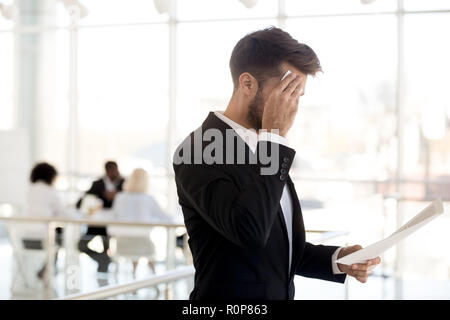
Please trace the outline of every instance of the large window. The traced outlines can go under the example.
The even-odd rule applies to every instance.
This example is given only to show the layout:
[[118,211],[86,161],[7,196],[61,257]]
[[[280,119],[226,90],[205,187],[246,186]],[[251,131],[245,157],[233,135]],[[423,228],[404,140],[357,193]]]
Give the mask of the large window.
[[132,0],[97,0],[93,1],[85,1],[83,2],[87,8],[88,14],[86,17],[80,20],[80,25],[106,25],[131,24],[162,22],[168,20],[168,16],[164,14],[159,14],[153,2],[154,1]]
[[13,59],[13,55],[14,51],[13,46],[13,35],[9,33],[0,32],[0,130],[11,129],[14,125],[15,118],[13,106],[13,66],[14,68]]
[[[14,22],[0,18],[0,130],[13,128],[27,117],[27,110],[34,110],[36,126],[30,132],[37,137],[32,144],[34,160],[46,160],[56,164],[65,177],[58,187],[78,194],[88,187],[91,179],[101,174],[105,160],[115,159],[126,176],[137,166],[147,168],[151,175],[152,192],[163,207],[180,215],[170,159],[171,152],[187,134],[198,127],[210,111],[225,109],[232,91],[229,60],[234,45],[244,34],[272,25],[281,26],[296,38],[312,47],[319,57],[324,72],[310,78],[294,125],[288,137],[297,152],[292,174],[302,205],[306,229],[351,230],[348,242],[366,245],[389,234],[432,199],[440,197],[448,203],[450,191],[450,97],[446,78],[450,71],[450,46],[445,34],[450,28],[450,6],[448,1],[394,0],[363,1],[357,0],[279,0],[259,0],[254,7],[248,8],[240,0],[176,0],[176,11],[161,13],[168,1],[116,0],[80,1],[87,7],[87,16],[78,20],[70,18],[61,1],[50,0],[39,10],[40,2],[32,2],[35,9],[22,13],[37,24],[13,30]],[[383,273],[403,277],[410,275],[427,278],[448,279],[449,260],[441,255],[449,238],[445,233],[450,221],[445,218],[414,237],[399,251],[392,250],[385,256]],[[36,67],[32,72],[20,68],[33,51],[31,58]],[[25,86],[18,85],[22,78],[36,85],[33,96]],[[36,9],[45,19],[33,19],[32,12]],[[440,295],[448,299],[448,292]]]
[[118,161],[122,174],[127,175],[136,167],[144,167],[153,176],[151,186],[153,192],[163,207],[167,207],[167,181],[166,172],[168,157],[168,140],[167,136],[168,126],[168,27],[164,25],[153,25],[149,26],[135,26],[81,29],[79,36],[79,76],[78,161],[78,172],[89,177],[81,187],[86,188],[91,178],[102,173],[104,162],[111,159]]
[[[36,161],[47,161],[53,163],[64,176],[68,168],[68,162],[69,142],[68,137],[69,115],[69,39],[67,30],[59,30],[57,31],[50,31],[36,35],[40,45],[37,51],[38,61],[38,66],[36,69],[37,87],[35,96],[37,100],[35,105],[36,125],[37,135],[35,153]],[[60,188],[67,188],[67,184],[63,178],[58,181]],[[26,45],[23,41],[23,45],[21,51],[27,50]],[[26,73],[26,69],[21,71]]]
[[235,1],[211,0],[196,0],[182,1],[177,1],[177,15],[180,20],[205,20],[232,19],[240,19],[263,18],[274,17],[277,15],[278,5],[277,1],[269,0],[250,1],[257,3],[249,11],[239,0]]
[[147,160],[152,166],[165,168],[167,159],[164,151],[167,143],[168,101],[168,28],[164,25],[141,27],[124,27],[85,29],[80,30],[79,51],[79,119],[80,173],[95,174],[101,170],[104,161],[108,159],[116,159],[123,161],[140,159]]
[[308,44],[317,53],[324,71],[313,78],[309,77],[305,96],[301,98],[299,113],[289,137],[293,145],[299,152],[297,171],[301,174],[309,176],[348,179],[382,179],[393,175],[395,168],[395,160],[390,155],[395,147],[394,139],[395,133],[395,108],[396,44],[395,19],[392,15],[380,17],[331,17],[312,19],[293,19],[287,21],[287,30],[300,41]]
[[229,22],[183,23],[178,24],[177,43],[177,117],[177,141],[181,142],[187,134],[196,129],[206,117],[210,111],[225,110],[230,96],[233,90],[233,86],[229,66],[229,61],[234,44],[247,33],[272,25],[276,25],[276,20],[257,20],[259,21]]
[[[405,179],[412,181],[406,184],[403,193],[410,198],[441,198],[445,200],[450,200],[450,129],[450,94],[445,83],[450,70],[450,62],[447,58],[450,54],[450,43],[442,40],[440,30],[450,30],[450,13],[431,15],[413,15],[405,17],[405,104],[403,130],[405,140],[404,149],[403,168]],[[434,279],[446,279],[449,275],[450,257],[442,256],[440,246],[433,246],[432,243],[440,243],[448,239],[446,230],[450,222],[449,216],[443,216],[440,222],[427,226],[427,230],[423,232],[423,237],[412,238],[404,248],[402,270],[403,277],[416,278],[418,274],[430,276]],[[411,218],[411,212],[416,212],[422,203],[410,202],[405,205],[404,212],[404,222]],[[426,257],[426,259],[413,259],[417,256]]]
[[[450,13],[434,15],[419,15],[407,16],[405,20],[405,100],[405,135],[413,135],[417,137],[406,145],[406,154],[404,160],[404,169],[407,176],[418,179],[440,179],[450,181],[448,166],[450,162],[450,151],[448,147],[450,143],[450,130],[448,130],[450,115],[450,94],[446,85],[446,79],[450,70],[450,60],[446,57],[450,56],[450,42],[442,41],[440,30],[450,30]],[[442,196],[448,195],[448,187],[446,192],[440,192]]]
[[342,0],[338,1],[332,0],[318,0],[310,1],[286,0],[286,14],[290,16],[324,15],[325,14],[350,14],[359,13],[382,12],[394,11],[396,8],[396,1],[386,0],[371,1],[371,3],[365,4],[360,0]]

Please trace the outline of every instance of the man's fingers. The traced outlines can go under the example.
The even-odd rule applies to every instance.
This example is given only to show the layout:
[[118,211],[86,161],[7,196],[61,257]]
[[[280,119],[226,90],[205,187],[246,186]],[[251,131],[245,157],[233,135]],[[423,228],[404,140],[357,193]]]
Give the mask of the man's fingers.
[[[372,274],[372,270],[381,262],[381,258],[380,257],[376,257],[376,258],[366,261],[366,263],[353,264],[347,267],[350,269],[347,272],[347,274],[356,278],[359,282],[364,283],[367,281],[368,277]],[[357,251],[363,248],[361,247],[363,246],[357,245],[351,247],[347,247],[348,251],[353,252]]]
[[360,245],[355,245],[351,247],[351,252],[354,252],[362,249],[362,246]]
[[369,270],[373,269],[376,265],[380,264],[381,260],[378,256],[377,258],[370,260],[369,260],[364,264],[355,264],[351,265],[351,268],[354,270]]
[[285,90],[292,81],[293,80],[297,77],[297,75],[293,73],[288,74],[283,80],[282,79],[279,85],[278,84],[278,88],[282,93]]
[[364,264],[353,264],[351,267],[352,270],[359,270],[364,271],[368,270],[369,266],[370,265]]
[[299,76],[295,76],[297,77],[293,79],[284,90],[283,93],[287,94],[288,95],[292,95],[294,92],[296,88],[301,82],[301,77]]
[[367,277],[356,277],[356,279],[362,283],[366,283],[367,279]]
[[371,275],[372,273],[372,271],[362,271],[352,270],[348,270],[350,271],[346,272],[347,274],[356,278],[357,277],[367,277]]
[[372,271],[376,266],[377,265],[371,265],[368,267],[368,271]]
[[295,89],[292,94],[292,96],[296,99],[297,99],[301,96],[304,95],[303,83],[301,82],[300,82]]
[[379,264],[381,263],[381,259],[380,257],[376,257],[376,258],[369,260],[368,260],[367,264],[370,265],[374,265]]
[[371,275],[373,273],[370,271],[354,271],[355,276],[360,277],[367,277]]

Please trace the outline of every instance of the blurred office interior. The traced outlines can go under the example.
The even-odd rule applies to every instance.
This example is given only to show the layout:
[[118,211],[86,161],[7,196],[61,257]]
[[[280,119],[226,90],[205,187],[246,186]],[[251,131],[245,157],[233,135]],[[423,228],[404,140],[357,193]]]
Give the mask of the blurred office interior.
[[[308,240],[329,244],[359,244],[366,246],[389,235],[433,200],[441,197],[446,211],[450,211],[450,94],[447,77],[450,73],[450,43],[447,35],[450,30],[450,2],[443,0],[51,0],[0,0],[0,214],[0,267],[0,299],[36,299],[59,298],[88,293],[129,283],[132,289],[88,298],[125,299],[186,299],[192,286],[191,258],[185,244],[173,240],[184,233],[182,212],[178,205],[171,160],[174,149],[187,134],[198,127],[210,111],[224,110],[233,90],[228,64],[234,44],[245,34],[271,25],[280,27],[315,50],[325,71],[308,81],[306,94],[301,98],[299,112],[288,138],[296,150],[296,159],[291,174],[301,201],[306,229]],[[146,229],[156,248],[155,273],[140,263],[134,276],[128,257],[117,258],[107,272],[97,272],[96,264],[84,254],[62,247],[55,269],[44,282],[36,278],[34,272],[49,256],[48,249],[24,250],[9,231],[39,222],[26,220],[24,202],[31,168],[35,163],[43,161],[53,164],[59,173],[55,186],[67,206],[72,208],[93,181],[103,175],[103,164],[115,159],[125,179],[136,168],[144,168],[149,174],[149,193],[176,222],[173,226],[127,226]],[[365,285],[351,279],[344,285],[296,277],[296,299],[450,299],[450,218],[448,214],[440,217],[383,255],[381,264]],[[65,227],[67,238],[78,238],[87,224],[70,220],[45,223]],[[132,286],[139,280],[150,282],[137,288]],[[176,270],[170,282],[163,277]],[[102,246],[101,239],[94,240],[92,246]],[[24,221],[9,219],[16,216],[24,216]]]

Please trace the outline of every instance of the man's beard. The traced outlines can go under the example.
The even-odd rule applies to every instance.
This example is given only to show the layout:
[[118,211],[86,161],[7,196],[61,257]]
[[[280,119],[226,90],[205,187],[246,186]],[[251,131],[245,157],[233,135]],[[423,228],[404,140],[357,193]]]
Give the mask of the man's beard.
[[249,123],[254,129],[259,130],[262,128],[262,120],[264,108],[264,102],[262,94],[261,89],[259,89],[256,95],[250,103],[249,106],[248,110],[247,119]]

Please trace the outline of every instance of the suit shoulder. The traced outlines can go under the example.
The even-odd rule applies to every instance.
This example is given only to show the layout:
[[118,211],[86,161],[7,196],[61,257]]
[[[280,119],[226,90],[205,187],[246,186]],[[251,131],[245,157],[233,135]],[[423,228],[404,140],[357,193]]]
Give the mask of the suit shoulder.
[[[183,139],[183,140],[177,147],[174,152],[172,156],[172,163],[175,169],[178,165],[190,163],[194,163],[195,149],[196,143],[195,139],[198,133],[202,131],[202,126],[193,131]],[[200,145],[196,145],[201,148],[203,147],[200,141]]]
[[98,187],[103,185],[104,183],[103,178],[100,178],[96,180],[92,183],[93,186]]

